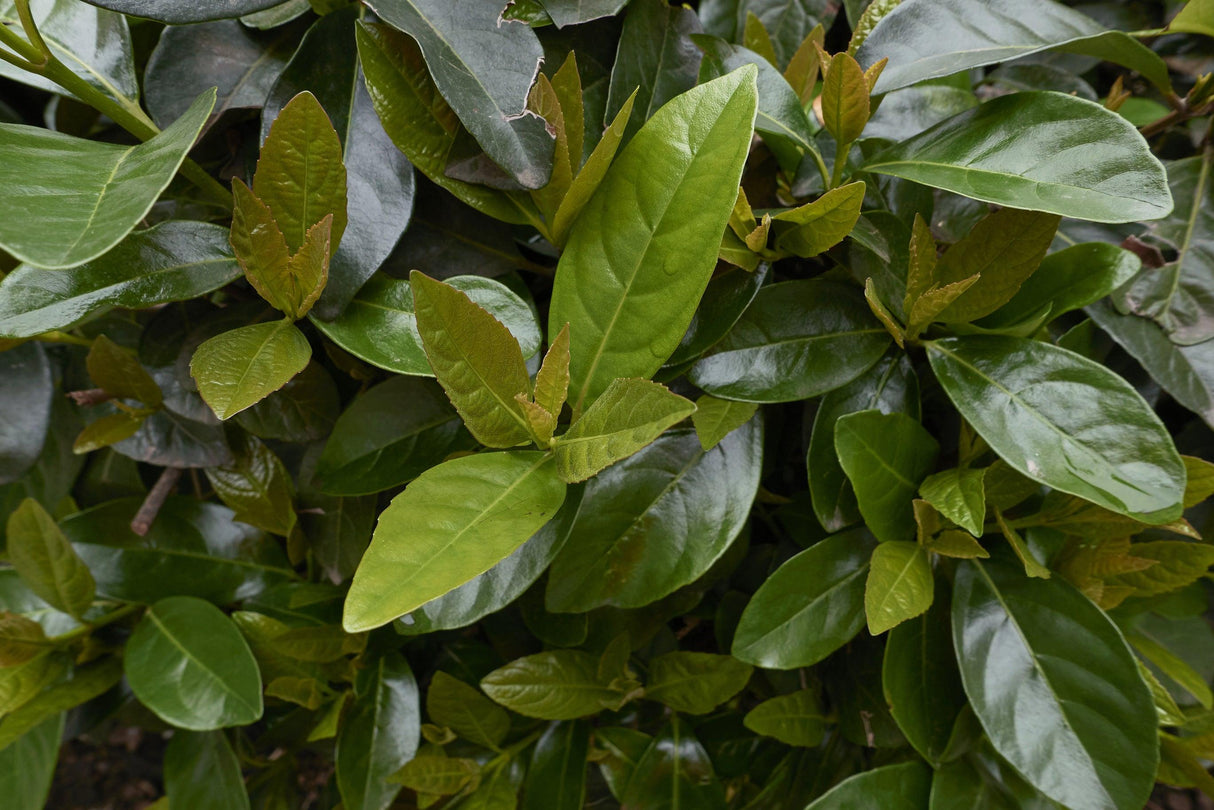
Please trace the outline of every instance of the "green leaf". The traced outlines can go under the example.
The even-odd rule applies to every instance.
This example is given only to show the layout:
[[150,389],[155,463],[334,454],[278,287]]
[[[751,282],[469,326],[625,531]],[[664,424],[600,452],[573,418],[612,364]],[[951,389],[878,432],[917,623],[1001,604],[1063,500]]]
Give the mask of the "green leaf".
[[421,794],[428,794],[440,796],[456,794],[480,779],[481,768],[478,762],[474,759],[450,757],[443,755],[430,755],[423,753],[410,760],[398,771],[387,778],[390,782],[399,783]]
[[558,472],[566,482],[573,483],[590,478],[621,459],[627,458],[651,443],[667,429],[695,412],[696,405],[661,385],[645,379],[616,379],[591,405],[566,433],[552,441]]
[[555,650],[519,658],[491,672],[481,680],[481,687],[490,698],[514,712],[525,716],[551,720],[570,720],[598,712],[618,702],[621,695],[599,676],[597,658],[579,650]]
[[696,409],[692,416],[692,421],[702,448],[707,451],[718,445],[727,435],[753,418],[758,408],[757,404],[724,400],[705,394],[696,401]]
[[457,289],[414,270],[410,276],[417,313],[417,326],[431,367],[468,429],[481,443],[491,447],[511,447],[527,441],[530,436],[527,420],[514,395],[529,393],[531,384],[519,343],[503,324]]
[[528,450],[470,456],[448,461],[424,472],[381,514],[373,539],[356,573],[345,603],[343,623],[349,633],[375,628],[417,608],[481,574],[515,550],[556,513],[565,497],[565,484],[559,479],[548,455]]
[[272,586],[289,582],[295,575],[279,545],[251,527],[234,522],[232,511],[222,506],[190,498],[169,496],[145,538],[131,531],[130,524],[143,500],[141,496],[108,501],[94,508],[75,513],[62,521],[62,530],[94,575],[99,594],[124,601],[150,604],[171,596],[186,595],[224,604],[256,596]]
[[305,91],[294,97],[277,115],[262,146],[252,187],[253,193],[270,211],[292,254],[298,253],[308,240],[309,231],[328,216],[332,215],[331,242],[334,248],[339,244],[347,222],[346,170],[343,163],[342,145],[326,113],[312,93]]
[[[994,748],[1045,795],[1075,810],[1103,808],[1138,810],[1150,796],[1158,760],[1155,708],[1151,695],[1121,634],[1103,612],[1060,578],[1045,580],[1025,578],[1013,565],[964,562],[957,569],[953,607],[953,635],[966,693]],[[1031,726],[1014,721],[1029,715],[1035,719]]]
[[159,601],[149,608],[130,637],[124,658],[124,671],[132,690],[141,702],[166,722],[180,728],[201,731],[253,723],[262,716],[261,678],[251,651],[235,625],[215,606],[194,597],[176,596]]
[[628,0],[542,0],[542,5],[558,28],[574,25],[609,16],[616,15]]
[[984,485],[985,469],[955,468],[930,475],[919,485],[919,494],[943,515],[969,532],[975,537],[982,537],[986,509],[986,501]]
[[915,542],[883,542],[873,551],[865,589],[865,609],[869,632],[875,636],[925,612],[931,606],[934,595],[934,581],[927,551]]
[[169,741],[164,758],[165,795],[174,806],[194,808],[198,810],[247,810],[251,807],[241,770],[240,762],[222,731],[191,732],[178,730]]
[[137,400],[154,409],[162,404],[163,398],[160,388],[135,357],[102,334],[94,339],[86,359],[89,375],[95,384],[116,398]]
[[224,286],[239,277],[240,271],[228,245],[227,229],[206,223],[172,220],[143,231],[135,231],[105,255],[77,267],[52,274],[31,265],[22,265],[0,280],[0,337],[21,338],[69,327],[92,314],[112,306],[140,309],[172,301],[188,300]]
[[1168,26],[1168,32],[1187,32],[1203,34],[1214,37],[1214,23],[1210,23],[1214,15],[1214,8],[1209,0],[1189,0],[1186,4],[1177,14]]
[[337,737],[334,758],[336,765],[336,781],[344,807],[348,810],[387,810],[400,790],[400,785],[388,783],[388,778],[414,757],[418,749],[420,732],[420,715],[418,685],[407,661],[398,653],[393,652],[377,660],[358,674],[355,683],[356,700],[342,721]]
[[583,612],[604,605],[628,608],[645,606],[700,578],[730,547],[746,523],[758,487],[762,457],[762,422],[754,419],[706,453],[692,431],[670,431],[643,450],[603,472],[587,484],[582,504],[568,541],[550,568],[546,597],[547,609],[554,612]]
[[758,734],[774,738],[788,745],[813,748],[821,744],[825,731],[825,717],[818,695],[812,690],[807,689],[766,700],[748,712],[743,719],[745,727]]
[[921,810],[927,806],[932,782],[931,772],[919,761],[893,765],[887,765],[853,775],[837,785],[807,806],[804,810],[828,810],[832,808],[855,807],[880,807],[889,810]]
[[792,669],[817,663],[848,642],[864,625],[864,580],[875,543],[864,530],[854,530],[829,537],[787,561],[763,583],[743,612],[734,637],[732,653],[735,658],[768,669]]
[[887,638],[882,669],[883,692],[891,713],[906,738],[925,759],[936,766],[945,755],[956,719],[966,701],[955,658],[949,624],[949,608],[947,599],[937,598],[927,612],[892,629]]
[[56,715],[47,719],[0,752],[0,788],[11,810],[44,810],[51,789],[64,727],[63,715]]
[[1132,556],[1156,561],[1154,565],[1141,571],[1122,574],[1117,578],[1117,582],[1134,587],[1136,596],[1150,596],[1174,591],[1189,585],[1206,575],[1214,564],[1214,547],[1200,543],[1180,541],[1135,542],[1132,547]]
[[745,68],[680,95],[654,115],[615,160],[602,183],[575,222],[559,264],[549,318],[551,324],[570,324],[573,407],[579,411],[618,377],[650,377],[679,344],[714,268],[719,240],[728,220],[748,149],[756,102],[752,69]]
[[1163,168],[1150,152],[1147,143],[1128,121],[1098,104],[1067,95],[1047,92],[1023,92],[1002,96],[946,120],[874,156],[863,168],[867,171],[892,175],[995,204],[1100,222],[1127,222],[1164,217],[1173,209]]
[[29,731],[51,717],[78,706],[110,690],[122,679],[122,667],[117,658],[108,657],[91,664],[75,668],[70,678],[56,683],[43,689],[38,695],[4,717],[0,724],[0,751],[4,750]]
[[822,119],[825,127],[841,145],[849,144],[858,139],[868,121],[870,110],[868,85],[864,72],[855,58],[844,51],[834,55],[824,70],[823,87],[820,98]]
[[554,722],[543,733],[536,745],[525,781],[521,810],[582,810],[585,804],[586,784],[591,726],[585,721]]
[[926,345],[933,370],[954,405],[997,454],[1012,467],[1029,478],[1147,523],[1167,523],[1180,516],[1185,470],[1166,430],[1152,410],[1125,381],[1101,365],[1049,344],[1018,338],[975,336],[932,341]]
[[1025,782],[1010,765],[991,750],[989,744],[983,743],[978,749],[940,766],[933,777],[930,810],[971,810],[977,806],[992,810],[1055,810],[1059,806]]
[[816,256],[842,241],[853,229],[859,217],[866,187],[863,182],[853,182],[833,189],[811,203],[772,215],[772,226],[774,245],[777,250],[806,258]]
[[707,714],[739,693],[747,685],[754,668],[729,656],[683,651],[676,651],[656,657],[649,662],[649,676],[647,680],[645,694],[647,698],[663,703],[676,711],[691,714]]
[[27,497],[8,517],[6,532],[8,559],[31,590],[51,605],[78,618],[82,617],[91,605],[95,594],[95,583],[89,569],[76,553],[50,514],[35,500]]
[[550,223],[550,234],[555,244],[564,245],[568,237],[569,231],[584,207],[600,186],[620,146],[630,119],[636,97],[635,90],[620,109],[605,130],[581,169],[577,172]]
[[1107,243],[1091,242],[1072,246],[1044,257],[1038,270],[1031,275],[1009,301],[978,324],[985,328],[1008,327],[1028,321],[1043,309],[1049,306],[1049,319],[1053,320],[1066,313],[1088,305],[1108,295],[1134,277],[1141,267],[1141,260],[1131,252]]
[[1205,677],[1194,669],[1186,660],[1152,637],[1142,632],[1131,630],[1128,637],[1135,651],[1160,672],[1195,698],[1199,704],[1208,709],[1214,702],[1214,697]]
[[851,484],[839,462],[834,443],[834,426],[840,416],[858,411],[876,409],[884,413],[903,412],[915,418],[919,416],[918,382],[908,359],[902,356],[881,358],[874,366],[846,385],[828,393],[821,401],[814,419],[806,459],[813,510],[822,526],[828,531],[837,531],[859,520],[860,516]]
[[621,806],[661,810],[679,810],[684,807],[699,810],[724,810],[726,806],[723,788],[714,776],[712,762],[706,750],[693,735],[689,726],[675,715],[648,744],[636,764],[621,795]]
[[968,69],[1011,60],[1052,49],[1110,60],[1140,72],[1166,93],[1171,90],[1167,67],[1159,56],[1127,34],[1106,29],[1087,16],[1052,0],[1011,0],[994,7],[967,3],[963,0],[907,0],[884,16],[864,41],[856,56],[865,66],[887,56],[890,62],[874,89],[880,94],[929,79],[951,75]]
[[978,274],[978,279],[962,292],[937,316],[939,320],[952,323],[972,321],[989,314],[1008,302],[1041,264],[1052,241],[1060,220],[1057,216],[1013,209],[1003,209],[986,216],[962,239],[951,247],[939,260],[934,275],[940,284],[954,284]]
[[837,419],[834,427],[835,445],[839,460],[855,492],[859,509],[870,529],[882,541],[905,540],[914,534],[915,524],[911,503],[920,483],[932,468],[939,450],[938,442],[914,419],[902,413],[883,414],[875,409],[845,415]]
[[37,622],[20,614],[0,610],[0,668],[19,666],[28,662],[49,650],[53,645],[48,642],[46,634],[41,625]]
[[269,532],[283,536],[289,535],[296,524],[292,481],[281,460],[263,443],[251,436],[245,436],[233,447],[235,458],[234,463],[205,469],[207,479],[221,500],[235,512],[235,519]]
[[144,143],[126,147],[81,139],[45,129],[0,123],[0,183],[6,190],[7,214],[0,223],[0,246],[14,257],[40,267],[56,269],[70,268],[96,258],[120,242],[144,217],[176,173],[207,118],[216,98],[213,90],[201,95],[171,127]]
[[468,741],[497,751],[510,730],[510,719],[506,712],[487,698],[479,690],[439,670],[431,680],[426,699],[426,711],[431,722],[448,728]]
[[306,366],[311,356],[311,349],[305,336],[288,319],[247,326],[219,334],[198,346],[190,362],[190,371],[198,386],[199,393],[219,418],[225,420],[250,407],[282,387]]
[[875,363],[889,344],[889,336],[870,313],[860,294],[851,288],[834,282],[816,280],[784,282],[763,288],[711,354],[700,360],[689,372],[693,383],[716,397],[760,403],[793,401],[817,396],[848,383]]
[[176,25],[243,16],[269,8],[282,2],[282,0],[225,0],[221,3],[199,3],[194,0],[85,0],[93,5],[138,17]]
[[[410,282],[377,274],[357,293],[340,317],[328,322],[312,318],[313,324],[338,345],[366,362],[394,373],[418,376],[434,376],[417,328],[413,294]],[[541,334],[533,312],[520,297],[500,282],[475,276],[457,276],[445,280],[446,284],[457,289],[507,327],[521,346],[525,357],[532,357],[540,348]]]
[[[392,377],[355,399],[337,421],[318,460],[312,484],[324,492],[339,495],[358,495],[380,492],[408,482],[443,460],[456,445],[461,421],[435,382],[404,377]],[[409,403],[407,408],[400,407],[400,403]]]
[[484,4],[455,5],[443,0],[373,0],[370,6],[380,19],[415,39],[440,92],[491,159],[526,188],[539,189],[549,181],[554,143],[541,117],[524,114],[528,94],[543,54],[539,39],[527,25],[498,20],[500,9]]

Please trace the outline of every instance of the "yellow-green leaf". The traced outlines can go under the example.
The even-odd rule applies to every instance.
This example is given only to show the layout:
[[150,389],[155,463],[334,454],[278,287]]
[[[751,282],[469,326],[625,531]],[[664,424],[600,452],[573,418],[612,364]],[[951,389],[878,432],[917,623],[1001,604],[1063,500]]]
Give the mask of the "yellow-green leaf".
[[152,408],[159,407],[163,400],[160,388],[131,352],[124,350],[103,334],[94,339],[86,360],[89,375],[95,384],[114,397],[122,399],[135,399]]
[[35,621],[25,616],[4,610],[0,615],[0,668],[14,667],[30,661],[41,654],[47,652],[50,646],[42,626]]
[[102,417],[87,425],[76,437],[72,449],[74,454],[84,454],[119,442],[135,434],[146,419],[146,414],[120,411]]
[[311,356],[311,348],[305,336],[288,320],[245,326],[213,337],[199,346],[190,362],[190,370],[202,397],[220,419],[225,420],[252,406],[283,386],[306,366]]
[[878,544],[872,555],[865,590],[865,609],[869,632],[873,635],[879,635],[907,620],[923,613],[931,606],[934,594],[934,585],[930,562],[926,550],[915,542],[892,541]]
[[569,326],[565,324],[553,339],[536,376],[534,390],[534,402],[554,417],[559,416],[567,397],[570,379],[569,374],[570,352]]
[[1040,563],[1034,556],[1021,536],[1005,519],[1001,511],[996,509],[995,514],[999,527],[1023,565],[1025,573],[1028,577],[1047,579],[1051,576],[1050,570]]
[[692,416],[692,421],[702,448],[706,451],[710,450],[722,441],[732,431],[749,421],[758,409],[758,404],[721,399],[705,394],[696,401],[696,409]]
[[824,125],[840,144],[850,144],[859,137],[868,121],[870,113],[869,90],[864,72],[854,57],[844,52],[833,56],[824,77],[821,98],[821,111]]
[[866,188],[864,182],[853,182],[829,191],[816,201],[772,216],[772,228],[774,232],[774,245],[777,250],[806,258],[816,256],[843,240],[851,231],[858,219]]
[[10,562],[32,591],[54,607],[79,618],[91,607],[95,592],[95,583],[90,571],[77,554],[50,514],[35,500],[27,497],[7,519],[7,549]]

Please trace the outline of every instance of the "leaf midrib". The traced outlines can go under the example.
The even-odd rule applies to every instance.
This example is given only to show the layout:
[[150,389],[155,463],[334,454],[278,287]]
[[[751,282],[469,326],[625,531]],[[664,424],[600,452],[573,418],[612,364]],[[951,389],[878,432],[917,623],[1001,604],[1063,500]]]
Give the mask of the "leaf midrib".
[[154,606],[148,610],[146,615],[160,631],[163,637],[181,652],[183,656],[209,676],[224,689],[223,690],[238,700],[251,714],[256,715],[256,707],[250,704],[221,677],[208,666],[194,656],[176,637],[170,630],[156,615]]

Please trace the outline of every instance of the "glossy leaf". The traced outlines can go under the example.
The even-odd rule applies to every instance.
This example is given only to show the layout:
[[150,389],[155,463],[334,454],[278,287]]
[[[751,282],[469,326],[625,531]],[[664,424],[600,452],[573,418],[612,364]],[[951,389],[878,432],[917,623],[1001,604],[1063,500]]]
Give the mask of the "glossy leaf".
[[919,492],[921,496],[947,518],[967,530],[975,537],[981,537],[983,533],[983,523],[986,512],[986,501],[983,483],[986,471],[966,468],[957,468],[930,475],[920,483]]
[[95,583],[89,569],[76,553],[50,514],[35,500],[27,498],[9,515],[6,530],[7,550],[9,561],[32,591],[51,605],[78,618],[83,616],[91,605],[95,594]]
[[48,435],[54,386],[52,368],[45,351],[39,344],[29,343],[0,352],[0,410],[5,416],[0,422],[0,483],[7,484],[20,478],[38,459]]
[[218,608],[195,597],[178,596],[160,600],[147,610],[128,642],[124,660],[124,671],[132,690],[142,703],[171,725],[198,731],[252,723],[262,715],[261,681],[255,660],[240,632]]
[[240,272],[228,245],[227,229],[215,225],[173,220],[143,231],[136,231],[103,256],[77,267],[51,274],[38,267],[22,265],[0,281],[0,336],[15,338],[28,337],[48,331],[70,327],[90,315],[113,305],[134,309],[198,297],[238,279]]
[[852,485],[860,511],[869,527],[880,541],[906,540],[913,535],[915,526],[911,503],[920,483],[933,466],[939,447],[934,438],[912,418],[902,413],[885,414],[871,410],[843,415],[834,424],[835,446],[840,463]]
[[702,395],[696,402],[696,410],[692,415],[692,420],[702,448],[707,451],[712,449],[730,433],[750,420],[757,411],[758,406],[753,403],[745,403],[719,399],[708,395]]
[[511,447],[526,441],[530,435],[526,419],[514,396],[530,392],[530,382],[523,355],[518,343],[503,324],[457,289],[415,271],[410,276],[416,310],[417,326],[430,366],[471,433],[483,444],[490,447]]
[[247,810],[251,806],[241,771],[240,761],[222,731],[191,732],[175,731],[166,748],[164,766],[165,796],[176,805],[206,810]]
[[844,385],[876,363],[890,341],[887,333],[875,320],[857,292],[834,282],[816,280],[786,282],[761,289],[752,304],[711,353],[693,366],[689,376],[696,385],[717,397],[759,403],[793,401],[817,396]]
[[[420,476],[382,513],[374,536],[355,577],[346,601],[343,623],[349,632],[371,629],[407,613],[467,582],[509,555],[556,513],[565,497],[565,484],[558,478],[549,457],[538,452],[516,451],[464,457],[443,463]],[[452,492],[460,493],[459,499],[451,499]]]
[[416,39],[442,95],[489,156],[526,188],[541,188],[548,181],[554,143],[540,117],[524,113],[527,96],[542,56],[539,40],[528,26],[498,19],[499,10],[473,0],[373,0],[370,6],[382,20]]
[[865,589],[865,611],[871,635],[878,635],[926,611],[932,604],[934,593],[934,581],[927,551],[915,542],[883,542],[873,551]]
[[944,764],[938,769],[932,781],[932,792],[929,810],[968,810],[976,805],[996,810],[1054,810],[1059,806],[1025,782],[1010,765],[991,750],[989,744],[984,743],[978,750]]
[[200,394],[218,417],[225,420],[250,407],[282,387],[306,366],[311,356],[311,349],[305,336],[288,319],[248,326],[220,334],[199,346],[190,363],[191,374],[197,383]]
[[984,336],[945,339],[928,343],[928,355],[938,380],[959,411],[1004,461],[1029,478],[1079,496],[1111,510],[1150,523],[1167,523],[1179,516],[1184,487],[1184,468],[1159,418],[1125,381],[1091,360],[1044,343],[1022,339]]
[[[328,322],[313,319],[313,323],[328,337],[340,346],[366,362],[395,373],[419,376],[434,376],[417,328],[413,295],[409,282],[377,274],[360,290],[340,317]],[[531,357],[540,347],[541,335],[534,315],[524,301],[500,282],[474,276],[458,276],[446,279],[445,283],[465,293],[470,300],[487,311],[497,320],[505,325],[521,346],[525,357]]]
[[599,676],[597,659],[585,652],[574,650],[554,650],[520,658],[488,674],[481,682],[481,687],[488,696],[498,703],[523,716],[552,720],[570,720],[597,712],[617,701],[621,695]]
[[865,40],[856,56],[866,66],[885,56],[891,62],[874,89],[878,94],[976,67],[1008,61],[1053,48],[1112,60],[1141,73],[1166,92],[1170,87],[1167,67],[1157,55],[1126,33],[1109,31],[1084,14],[1051,0],[1017,0],[1001,3],[967,3],[962,0],[910,0],[885,15]]
[[0,753],[0,789],[13,810],[44,810],[51,788],[64,727],[63,715],[53,715],[29,731]]
[[[1156,722],[1153,699],[1120,632],[1104,614],[1077,591],[1059,579],[1027,579],[1013,565],[966,563],[958,568],[953,605],[953,635],[966,693],[994,748],[1043,793],[1072,808],[1139,808],[1151,793],[1158,755],[1154,734]],[[1082,627],[1081,635],[1065,631],[1063,627]],[[1028,727],[1017,719],[1033,717]]]
[[355,684],[356,698],[349,712],[343,719],[337,736],[335,756],[337,771],[336,781],[344,806],[351,810],[387,810],[401,787],[386,780],[412,758],[418,750],[420,731],[420,715],[418,687],[408,662],[398,653],[391,653],[377,660],[359,674]]
[[820,99],[821,114],[824,126],[835,138],[839,144],[850,144],[860,136],[869,118],[869,89],[863,69],[850,54],[843,52],[834,55],[829,64],[824,66],[823,87]]
[[204,0],[200,3],[195,0],[85,0],[91,4],[126,14],[172,24],[194,23],[240,16],[264,10],[282,2],[282,0]]
[[788,560],[767,579],[744,610],[733,640],[732,655],[740,660],[771,669],[792,669],[816,663],[849,641],[864,625],[864,580],[875,543],[862,529],[831,536]]
[[220,500],[233,510],[235,519],[271,533],[288,536],[296,523],[291,479],[282,462],[266,445],[254,438],[245,436],[240,444],[234,446],[235,461],[231,464],[206,469],[207,478]]
[[449,728],[467,741],[496,750],[510,730],[510,719],[507,713],[474,688],[440,670],[434,676],[427,691],[426,704],[427,715],[432,723]]
[[754,668],[727,655],[678,651],[652,658],[646,686],[646,697],[663,703],[676,711],[691,714],[706,714],[732,698],[745,687]]
[[584,807],[591,727],[586,722],[566,721],[551,724],[537,742],[525,782],[521,810],[580,810]]
[[658,733],[643,751],[621,795],[621,806],[625,808],[643,808],[655,810],[677,810],[683,807],[701,808],[705,810],[722,810],[726,807],[723,787],[714,777],[712,762],[704,748],[692,734],[690,727],[676,715]]
[[821,742],[825,732],[825,716],[818,697],[813,690],[807,689],[765,700],[744,716],[744,725],[755,733],[774,738],[788,745],[803,747],[817,747]]
[[888,765],[859,773],[846,779],[807,806],[805,810],[825,810],[836,807],[850,807],[878,806],[890,810],[920,810],[927,806],[931,785],[931,772],[920,763],[910,762],[896,765]]
[[615,377],[650,377],[678,345],[714,267],[719,236],[727,222],[747,152],[756,103],[752,69],[745,68],[687,92],[661,109],[638,133],[611,166],[602,184],[575,222],[558,266],[549,322],[570,325],[572,390],[571,403],[579,410],[603,392]]
[[1057,93],[1025,92],[1002,96],[946,120],[874,156],[864,167],[869,172],[888,174],[1004,206],[1076,217],[1095,222],[1125,222],[1163,217],[1173,209],[1162,166],[1151,155],[1146,143],[1128,121],[1095,103]]
[[[176,172],[199,133],[216,99],[213,91],[202,94],[173,125],[145,143],[126,147],[79,139],[64,134],[20,125],[0,124],[0,182],[6,189],[9,212],[0,224],[0,246],[15,257],[36,266],[56,269],[69,268],[94,259],[116,245],[142,220]],[[37,166],[35,183],[29,171],[30,165]]]
[[777,250],[807,258],[815,256],[841,242],[852,230],[858,219],[866,187],[863,183],[855,182],[836,187],[811,203],[775,214],[772,218],[772,228],[774,245]]
[[614,463],[631,455],[648,445],[667,429],[693,413],[697,406],[651,380],[633,379],[616,379],[573,424],[571,428],[554,442],[554,452],[558,472],[565,481],[572,483],[587,479]]
[[581,612],[603,605],[640,608],[701,577],[726,551],[742,529],[758,487],[761,462],[762,423],[754,419],[706,453],[692,431],[670,431],[633,456],[605,470],[587,484],[578,518],[570,531],[569,541],[551,566],[546,598],[547,609],[556,612]]

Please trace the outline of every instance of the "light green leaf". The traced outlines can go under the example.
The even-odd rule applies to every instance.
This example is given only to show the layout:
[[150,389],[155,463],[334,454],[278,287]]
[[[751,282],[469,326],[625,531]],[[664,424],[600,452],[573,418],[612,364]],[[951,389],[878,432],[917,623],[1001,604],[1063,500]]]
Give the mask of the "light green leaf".
[[297,95],[278,113],[262,146],[252,187],[253,193],[268,207],[292,254],[298,253],[309,239],[309,231],[328,216],[332,216],[330,239],[333,252],[337,249],[347,222],[346,173],[341,142],[327,115],[313,94],[305,91]]
[[916,617],[930,608],[934,594],[934,581],[927,551],[915,542],[885,542],[878,545],[871,558],[865,591],[865,609],[869,631],[873,635],[879,635],[909,619]]
[[1208,574],[1210,567],[1214,565],[1214,546],[1194,542],[1178,541],[1135,542],[1132,546],[1132,556],[1157,562],[1144,570],[1120,575],[1116,581],[1135,588],[1135,596],[1151,596],[1170,592],[1189,585]]
[[846,643],[864,626],[864,579],[875,543],[864,530],[853,530],[829,537],[787,561],[763,583],[743,612],[734,637],[732,653],[735,658],[768,669],[792,669],[817,663]]
[[774,214],[772,218],[772,231],[774,235],[774,245],[777,250],[806,258],[815,256],[839,243],[851,232],[859,217],[866,187],[863,182],[852,182],[831,190],[818,199],[799,207]]
[[604,131],[600,139],[580,170],[576,174],[550,223],[550,232],[555,244],[564,246],[570,229],[587,203],[598,189],[614,159],[626,131],[637,95],[635,90],[621,107],[614,118]]
[[426,709],[431,723],[448,728],[469,742],[496,750],[510,731],[510,718],[504,710],[484,696],[480,691],[440,670],[432,678],[427,692]]
[[539,452],[515,451],[471,456],[450,460],[423,473],[382,512],[373,539],[356,573],[345,603],[343,623],[349,633],[372,629],[412,611],[486,571],[514,551],[554,515],[565,498],[565,486],[556,473],[551,457]]
[[1000,457],[1024,476],[1078,496],[1111,510],[1148,523],[1168,523],[1180,516],[1186,470],[1162,422],[1129,384],[1103,366],[1071,352],[1040,342],[1010,337],[976,336],[932,341],[926,345],[932,368],[953,404]]
[[165,793],[172,807],[187,807],[193,810],[247,810],[251,806],[241,770],[240,762],[222,731],[193,732],[177,730],[169,742],[164,757],[164,771]]
[[824,125],[840,145],[850,144],[858,139],[868,121],[870,112],[869,90],[864,71],[850,54],[842,52],[834,55],[825,69],[821,97],[821,113]]
[[[974,710],[995,749],[1044,794],[1074,810],[1140,810],[1152,791],[1158,758],[1154,701],[1122,636],[1105,614],[1060,577],[1047,580],[1026,578],[1013,564],[963,562],[958,566],[953,599],[953,636],[964,685]],[[1030,725],[1017,721],[1027,716],[1035,719]]]
[[774,738],[788,745],[813,748],[820,744],[824,736],[826,719],[817,694],[812,690],[807,689],[766,700],[747,713],[743,719],[744,725],[755,733]]
[[650,119],[613,163],[601,185],[576,220],[558,268],[549,318],[552,325],[570,324],[573,406],[579,411],[619,377],[650,377],[679,345],[715,265],[717,248],[736,198],[736,188],[747,153],[756,104],[753,68],[745,68],[693,89],[671,101]]
[[462,292],[451,286],[434,280],[414,270],[410,276],[417,317],[417,325],[431,368],[470,431],[481,443],[491,447],[511,447],[527,441],[530,436],[527,420],[515,396],[530,393],[530,380],[519,344],[504,325]]
[[1174,18],[1167,28],[1171,32],[1186,32],[1203,34],[1214,38],[1214,4],[1209,0],[1189,0],[1186,4]]
[[1048,92],[1023,92],[1002,96],[946,120],[874,156],[863,168],[868,171],[892,175],[1007,207],[1046,212],[1098,222],[1123,222],[1157,219],[1171,212],[1173,204],[1162,165],[1154,158],[1145,140],[1128,121],[1098,104],[1067,95]]
[[614,463],[632,455],[652,442],[668,428],[695,412],[696,406],[688,400],[671,392],[660,384],[641,379],[617,379],[603,392],[565,434],[554,440],[553,445],[558,472],[565,481],[572,483],[587,479]]
[[683,651],[675,651],[651,659],[645,693],[646,697],[663,703],[676,711],[691,714],[706,714],[733,697],[745,687],[753,671],[753,667],[730,656]]
[[235,512],[234,519],[281,536],[289,536],[296,523],[291,477],[276,454],[257,438],[246,435],[233,445],[234,460],[231,464],[206,468],[207,479],[221,500]]
[[202,397],[220,419],[226,420],[255,404],[282,387],[306,366],[311,356],[311,349],[305,336],[288,319],[247,326],[223,333],[206,341],[197,348],[190,363],[190,370]]
[[13,744],[0,753],[0,789],[10,810],[44,810],[51,789],[64,727],[64,716],[60,714],[49,718],[26,733]]
[[439,750],[438,754],[421,753],[409,761],[399,770],[387,778],[389,782],[401,784],[421,794],[428,794],[436,796],[445,796],[457,794],[466,787],[478,781],[481,773],[481,766],[476,760],[462,757],[448,757]]
[[205,123],[216,98],[213,90],[202,94],[173,125],[145,143],[127,147],[80,139],[42,128],[0,123],[0,183],[6,190],[6,214],[0,221],[0,247],[21,260],[40,267],[56,269],[70,268],[98,257],[120,242],[144,217],[176,173]]
[[914,535],[915,523],[911,504],[920,483],[931,469],[939,450],[938,442],[914,419],[902,413],[884,414],[874,409],[844,415],[834,423],[835,447],[840,462],[856,494],[859,510],[870,530],[882,541],[905,540]]
[[73,453],[84,454],[122,441],[136,434],[145,422],[146,414],[134,414],[122,411],[101,417],[88,425],[78,435],[73,445]]
[[94,339],[86,360],[89,375],[95,384],[114,397],[122,399],[135,399],[152,408],[160,407],[163,398],[160,388],[132,353],[125,351],[103,334]]
[[724,400],[705,394],[696,401],[696,409],[692,416],[692,421],[703,450],[710,450],[718,444],[731,432],[747,422],[753,417],[758,408],[758,404]]
[[969,532],[975,537],[982,537],[986,508],[986,502],[984,486],[985,469],[954,468],[931,475],[922,481],[919,487],[919,494],[943,515]]
[[78,618],[82,616],[91,605],[95,594],[95,583],[89,569],[76,553],[50,514],[34,499],[26,498],[8,517],[6,531],[8,559],[30,589],[49,604]]
[[132,690],[142,703],[168,723],[181,728],[201,731],[253,723],[262,716],[261,678],[251,651],[235,625],[215,606],[194,597],[174,596],[160,601],[150,607],[130,637],[124,658],[124,670]]
[[607,706],[617,703],[621,695],[599,677],[597,658],[579,650],[554,650],[520,658],[488,674],[481,682],[481,687],[490,698],[509,709],[525,716],[551,720],[570,720],[601,711]]

